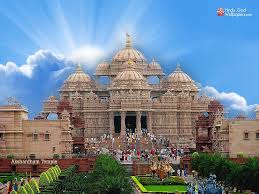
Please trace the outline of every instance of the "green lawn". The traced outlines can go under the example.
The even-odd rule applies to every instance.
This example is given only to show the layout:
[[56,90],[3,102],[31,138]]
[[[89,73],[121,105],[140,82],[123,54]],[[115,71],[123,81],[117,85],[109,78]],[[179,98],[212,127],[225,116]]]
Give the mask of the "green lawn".
[[185,185],[145,185],[147,186],[143,186],[147,189],[148,192],[165,192],[169,193],[172,192],[170,193],[179,192],[186,192],[187,190]]
[[145,185],[145,186],[141,184],[135,176],[131,176],[132,179],[143,193],[157,193],[155,192],[162,193],[169,193],[182,192],[186,192],[187,190],[187,186],[185,185]]

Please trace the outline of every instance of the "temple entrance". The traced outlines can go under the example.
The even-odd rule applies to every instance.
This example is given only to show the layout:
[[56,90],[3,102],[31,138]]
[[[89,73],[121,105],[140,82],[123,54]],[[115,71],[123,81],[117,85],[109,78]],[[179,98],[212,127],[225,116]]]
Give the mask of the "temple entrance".
[[143,129],[147,129],[147,116],[141,116],[141,128]]
[[126,126],[126,132],[131,133],[135,133],[136,125],[136,116],[126,116],[125,122]]
[[114,123],[115,133],[120,133],[121,131],[121,116],[115,116],[114,119]]
[[136,113],[132,111],[128,112],[126,114],[125,122],[126,128],[126,132],[129,133],[135,133],[136,127]]

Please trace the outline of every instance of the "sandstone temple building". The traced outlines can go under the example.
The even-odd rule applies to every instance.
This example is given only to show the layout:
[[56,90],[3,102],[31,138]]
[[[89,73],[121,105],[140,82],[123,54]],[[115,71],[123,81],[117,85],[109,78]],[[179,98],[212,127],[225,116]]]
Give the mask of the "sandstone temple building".
[[[111,134],[115,137],[123,137],[128,133],[133,133],[139,136],[146,132],[169,139],[172,146],[194,148],[203,151],[207,149],[219,151],[226,154],[232,155],[249,150],[248,155],[259,155],[259,109],[258,107],[256,120],[248,121],[244,119],[228,120],[224,119],[224,110],[222,105],[206,96],[199,94],[199,89],[192,78],[184,72],[178,63],[169,75],[165,75],[159,63],[155,60],[148,61],[143,54],[132,46],[131,38],[128,34],[125,47],[118,51],[110,61],[98,64],[94,76],[88,75],[79,64],[76,68],[75,72],[66,79],[59,90],[59,97],[51,96],[44,101],[42,113],[33,120],[28,120],[28,111],[20,105],[14,103],[0,107],[0,154],[5,156],[9,154],[13,154],[19,157],[50,157],[54,154],[69,156],[75,147],[83,149],[87,138],[98,138],[104,134]],[[101,77],[109,78],[109,82],[105,84],[98,82]],[[159,81],[153,85],[149,81],[149,77],[156,77]],[[58,120],[48,120],[49,114],[57,114]]]

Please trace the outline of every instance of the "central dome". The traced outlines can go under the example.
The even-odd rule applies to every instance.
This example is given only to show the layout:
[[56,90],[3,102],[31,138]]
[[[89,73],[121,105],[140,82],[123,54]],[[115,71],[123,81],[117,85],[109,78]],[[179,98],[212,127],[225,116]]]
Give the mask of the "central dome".
[[145,81],[145,78],[138,72],[132,69],[128,69],[126,70],[122,71],[124,72],[119,73],[117,77],[116,76],[116,81]]
[[134,69],[134,67],[136,64],[132,61],[128,61],[127,63],[131,65],[121,72],[115,77],[110,86],[110,90],[114,90],[127,89],[131,88],[132,89],[136,89],[147,90],[151,89],[151,87],[147,82],[146,78],[140,73]]
[[125,48],[124,48],[117,52],[113,58],[113,61],[116,62],[124,62],[130,60],[134,61],[135,62],[145,62],[146,60],[142,53],[136,49],[132,47],[130,35],[128,33],[127,35],[127,39]]

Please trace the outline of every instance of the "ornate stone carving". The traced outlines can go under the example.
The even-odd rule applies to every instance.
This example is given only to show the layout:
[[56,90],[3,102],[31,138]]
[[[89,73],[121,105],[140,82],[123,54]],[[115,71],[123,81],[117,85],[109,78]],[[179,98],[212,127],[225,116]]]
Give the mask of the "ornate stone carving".
[[4,124],[0,124],[0,131],[2,131],[6,130],[6,126]]

